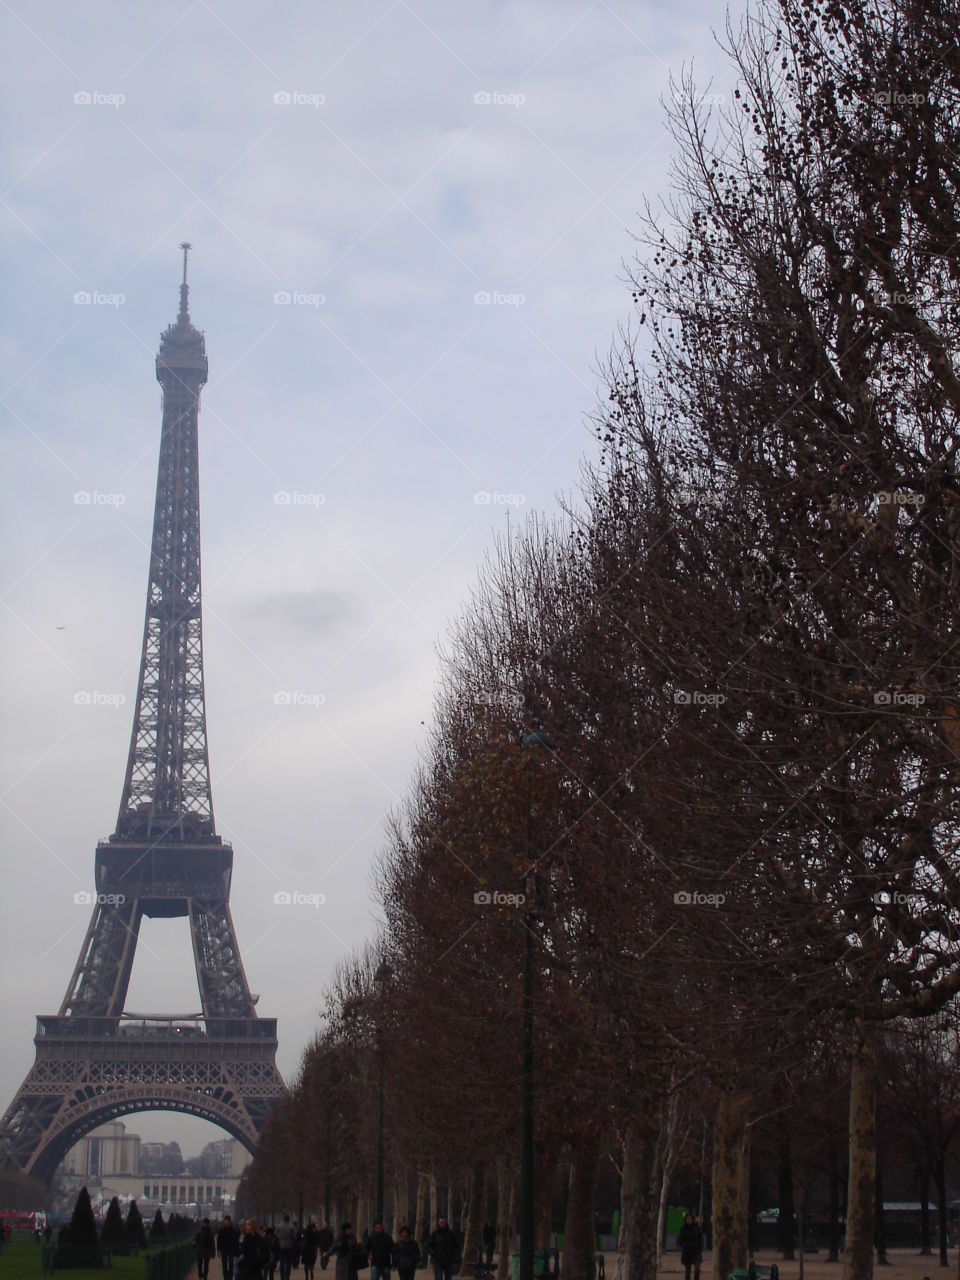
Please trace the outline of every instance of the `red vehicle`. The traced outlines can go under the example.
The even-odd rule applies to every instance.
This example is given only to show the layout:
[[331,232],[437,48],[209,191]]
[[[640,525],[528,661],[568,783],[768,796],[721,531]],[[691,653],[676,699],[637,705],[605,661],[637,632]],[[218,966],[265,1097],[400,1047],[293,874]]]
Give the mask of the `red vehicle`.
[[37,1226],[37,1211],[6,1211],[0,1210],[0,1219],[3,1223],[5,1238],[9,1238],[10,1231],[27,1230],[33,1232]]

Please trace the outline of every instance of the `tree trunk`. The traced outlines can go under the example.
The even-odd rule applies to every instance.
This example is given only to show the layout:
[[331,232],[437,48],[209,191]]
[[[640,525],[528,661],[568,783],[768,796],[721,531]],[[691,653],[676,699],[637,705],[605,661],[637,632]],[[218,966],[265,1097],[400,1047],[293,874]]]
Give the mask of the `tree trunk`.
[[560,1142],[552,1133],[544,1142],[535,1142],[534,1195],[534,1242],[536,1251],[549,1251],[552,1230],[553,1190],[554,1177],[560,1152]]
[[747,1127],[751,1108],[750,1095],[723,1090],[718,1097],[715,1124],[713,1190],[713,1280],[725,1280],[732,1269],[745,1267],[747,1260],[747,1229],[749,1178],[749,1131]]
[[561,1280],[591,1280],[594,1245],[594,1226],[599,1168],[599,1146],[594,1134],[582,1137],[574,1147],[569,1182],[569,1191],[564,1228],[564,1245],[561,1258]]
[[454,1188],[452,1180],[449,1180],[447,1188],[447,1200],[446,1217],[449,1226],[453,1227],[455,1222],[454,1213]]
[[839,1262],[840,1238],[840,1201],[841,1183],[838,1157],[835,1145],[831,1145],[830,1156],[829,1227],[829,1247],[828,1260],[832,1262]]
[[399,1228],[404,1225],[409,1225],[409,1172],[404,1168],[399,1177],[396,1189],[394,1232],[395,1239],[399,1237]]
[[497,1203],[496,1218],[497,1240],[497,1261],[496,1280],[506,1280],[510,1273],[510,1256],[513,1240],[514,1210],[514,1185],[513,1170],[507,1158],[500,1156],[497,1166]]
[[424,1239],[428,1238],[430,1233],[437,1223],[438,1217],[438,1189],[436,1175],[432,1173],[429,1176],[429,1194],[430,1214]]
[[947,1238],[947,1211],[946,1172],[946,1160],[942,1155],[935,1167],[935,1177],[937,1190],[939,1261],[941,1266],[947,1267],[948,1263]]
[[476,1272],[476,1267],[481,1241],[481,1236],[485,1215],[486,1191],[486,1167],[481,1161],[473,1166],[467,1194],[467,1214],[459,1276],[473,1276]]
[[414,1229],[414,1237],[418,1243],[422,1242],[429,1234],[426,1221],[427,1197],[427,1189],[428,1183],[427,1176],[421,1171],[418,1175]]
[[615,1280],[656,1280],[658,1187],[656,1173],[656,1134],[641,1121],[631,1120],[627,1127],[624,1144],[620,1219]]
[[794,1192],[789,1135],[784,1127],[781,1131],[779,1151],[778,1190],[778,1245],[784,1260],[793,1260],[795,1256],[794,1249],[794,1219],[795,1215]]
[[872,1280],[875,1201],[877,1063],[877,1033],[875,1024],[866,1024],[858,1019],[854,1031],[851,1071],[849,1127],[849,1161],[846,1240],[847,1280]]
[[924,1256],[932,1254],[930,1219],[930,1171],[929,1162],[925,1161],[919,1171],[920,1189],[920,1254]]

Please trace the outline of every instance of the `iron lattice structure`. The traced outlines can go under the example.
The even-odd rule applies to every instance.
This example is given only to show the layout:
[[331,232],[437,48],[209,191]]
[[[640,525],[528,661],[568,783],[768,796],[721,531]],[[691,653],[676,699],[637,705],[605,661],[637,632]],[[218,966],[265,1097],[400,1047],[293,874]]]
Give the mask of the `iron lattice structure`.
[[[6,1166],[49,1181],[68,1148],[99,1123],[141,1110],[176,1110],[212,1120],[252,1149],[269,1111],[286,1091],[276,1066],[276,1020],[258,1018],[245,975],[229,908],[233,852],[215,832],[207,743],[202,650],[198,443],[199,398],[208,370],[204,338],[189,320],[186,243],[178,319],[163,332],[155,370],[163,391],[162,430],[143,644],[131,741],[116,831],[96,847],[96,893],[91,920],[59,1014],[37,1018],[36,1061],[0,1124],[0,1160]],[[179,1017],[130,1015],[124,1009],[142,917],[188,917],[201,1005],[200,1013]]]

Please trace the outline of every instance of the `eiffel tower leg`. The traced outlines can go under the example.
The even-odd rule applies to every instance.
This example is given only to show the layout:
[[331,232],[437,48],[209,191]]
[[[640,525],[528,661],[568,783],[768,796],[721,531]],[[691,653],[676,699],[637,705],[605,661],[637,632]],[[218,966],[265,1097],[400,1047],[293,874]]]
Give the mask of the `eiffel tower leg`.
[[[142,914],[138,902],[131,897],[122,902],[98,901],[94,908],[90,924],[69,986],[60,1010],[60,1015],[120,1016],[126,999]],[[102,899],[107,899],[112,895],[98,895]]]
[[216,902],[199,902],[191,900],[190,905],[190,924],[198,982],[205,1019],[255,1017],[254,1007],[244,971],[228,904],[225,900]]

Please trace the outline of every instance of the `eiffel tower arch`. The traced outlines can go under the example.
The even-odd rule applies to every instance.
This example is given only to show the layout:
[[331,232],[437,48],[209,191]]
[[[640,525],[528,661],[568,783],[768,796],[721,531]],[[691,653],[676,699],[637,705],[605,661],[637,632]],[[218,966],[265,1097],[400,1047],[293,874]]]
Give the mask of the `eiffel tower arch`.
[[[206,342],[189,317],[186,245],[177,321],[163,332],[155,369],[163,394],[160,454],[142,652],[131,740],[115,834],[97,844],[92,917],[59,1013],[37,1017],[35,1062],[0,1123],[0,1164],[49,1182],[67,1150],[96,1125],[135,1111],[177,1111],[213,1121],[252,1150],[268,1113],[286,1092],[276,1065],[277,1020],[259,1017],[247,982],[229,908],[233,850],[215,832],[207,743],[202,650],[198,449],[199,394],[207,378]],[[124,1006],[143,917],[187,917],[202,1008],[179,1017],[127,1013]]]

